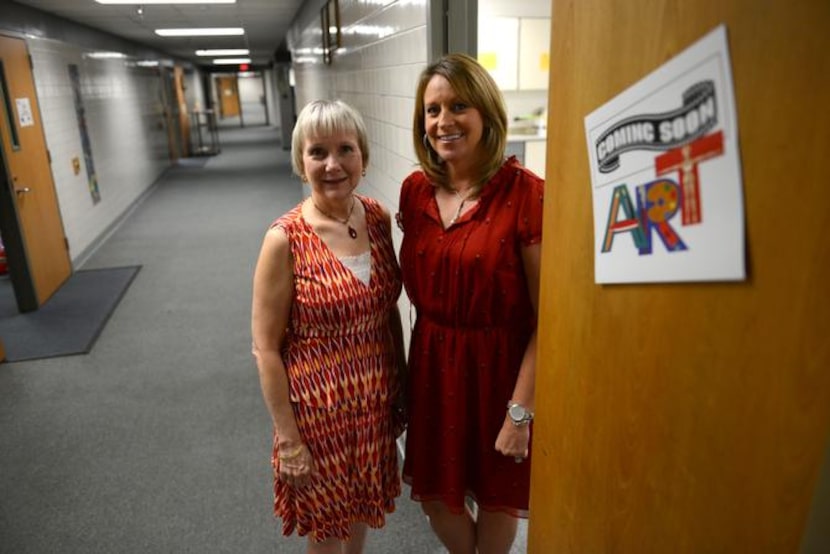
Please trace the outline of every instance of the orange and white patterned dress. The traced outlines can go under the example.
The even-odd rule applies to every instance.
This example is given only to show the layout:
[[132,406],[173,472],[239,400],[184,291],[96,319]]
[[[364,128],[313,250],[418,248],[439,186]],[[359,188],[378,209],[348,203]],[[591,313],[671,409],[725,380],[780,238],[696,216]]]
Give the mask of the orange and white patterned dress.
[[[370,242],[371,276],[367,285],[338,259],[302,216],[300,204],[273,223],[288,236],[293,259],[294,297],[282,355],[288,377],[290,398],[300,432],[315,461],[319,474],[308,487],[294,488],[275,478],[275,515],[283,520],[283,534],[310,535],[317,542],[330,538],[349,539],[351,523],[364,522],[375,528],[384,526],[386,513],[394,511],[394,500],[401,491],[392,418],[392,372],[395,365],[395,354],[389,332],[389,314],[401,291],[400,273],[393,247],[389,220],[375,200],[356,194],[364,206]],[[276,435],[272,463],[277,475],[279,464]]]

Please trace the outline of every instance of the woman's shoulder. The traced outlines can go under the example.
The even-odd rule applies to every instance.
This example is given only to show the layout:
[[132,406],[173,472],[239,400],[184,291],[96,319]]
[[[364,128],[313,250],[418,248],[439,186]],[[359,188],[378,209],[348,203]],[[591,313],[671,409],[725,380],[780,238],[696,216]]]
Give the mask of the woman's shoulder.
[[303,202],[300,202],[299,204],[273,221],[269,227],[269,229],[277,228],[288,234],[295,229],[299,222],[300,222]]
[[493,182],[510,185],[510,189],[519,194],[537,194],[542,195],[544,191],[544,180],[532,171],[521,164],[515,156],[510,156],[505,162],[497,173],[490,181]]
[[511,172],[515,175],[520,177],[522,181],[532,184],[543,184],[544,180],[535,173],[520,163],[515,156],[510,156],[503,165],[503,169],[507,169],[508,172]]
[[381,202],[374,198],[360,194],[355,193],[355,197],[361,202],[364,207],[368,219],[371,220],[389,221],[390,217],[389,212]]
[[355,193],[354,195],[363,205],[367,210],[375,210],[380,209],[381,205],[379,201],[372,197],[361,194]]
[[401,189],[401,199],[425,196],[431,197],[434,193],[435,186],[425,173],[421,170],[416,170],[409,174],[403,181]]
[[427,188],[431,189],[434,185],[433,184],[424,171],[419,169],[412,172],[404,179],[403,186],[406,187]]

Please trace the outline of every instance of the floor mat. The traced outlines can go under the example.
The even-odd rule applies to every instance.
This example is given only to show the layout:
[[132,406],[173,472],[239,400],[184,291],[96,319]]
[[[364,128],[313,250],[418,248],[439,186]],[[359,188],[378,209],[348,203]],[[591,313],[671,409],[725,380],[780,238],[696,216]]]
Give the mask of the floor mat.
[[36,311],[0,316],[0,337],[6,349],[6,361],[10,362],[89,353],[108,320],[142,266],[84,270],[76,271],[59,290]]

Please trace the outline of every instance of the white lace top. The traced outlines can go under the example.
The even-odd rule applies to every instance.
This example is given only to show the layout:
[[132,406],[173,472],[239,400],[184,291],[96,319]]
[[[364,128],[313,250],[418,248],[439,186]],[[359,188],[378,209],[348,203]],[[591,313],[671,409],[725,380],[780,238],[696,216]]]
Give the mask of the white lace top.
[[371,250],[355,256],[347,256],[339,257],[339,259],[359,280],[368,285],[371,277]]

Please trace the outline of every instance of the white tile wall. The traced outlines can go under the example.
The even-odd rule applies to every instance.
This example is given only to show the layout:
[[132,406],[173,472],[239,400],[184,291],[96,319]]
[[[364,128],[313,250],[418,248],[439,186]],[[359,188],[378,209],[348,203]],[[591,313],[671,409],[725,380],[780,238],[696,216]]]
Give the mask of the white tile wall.
[[[47,145],[52,157],[52,171],[71,258],[76,265],[142,194],[148,190],[170,163],[163,114],[161,83],[156,69],[137,67],[122,60],[101,60],[84,57],[85,51],[74,45],[47,39],[28,39],[28,46],[33,59],[34,75]],[[87,173],[68,69],[69,64],[78,65],[87,127],[101,201],[94,204],[90,194]],[[72,168],[72,159],[80,158],[81,172],[76,176]]]

